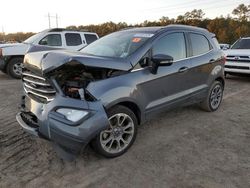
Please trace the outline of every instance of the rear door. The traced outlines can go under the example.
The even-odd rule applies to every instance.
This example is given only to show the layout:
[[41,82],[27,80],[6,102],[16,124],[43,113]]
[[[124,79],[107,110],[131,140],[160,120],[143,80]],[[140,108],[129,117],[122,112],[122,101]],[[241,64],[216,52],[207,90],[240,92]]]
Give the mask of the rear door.
[[190,51],[189,60],[192,65],[190,69],[190,74],[194,75],[190,81],[192,82],[192,87],[194,91],[193,95],[197,98],[203,98],[208,88],[208,81],[211,73],[214,67],[214,64],[217,58],[218,57],[214,57],[214,53],[213,48],[208,39],[205,35],[201,34],[202,33],[189,32],[188,35]]
[[82,37],[80,33],[74,32],[68,32],[64,34],[65,40],[65,47],[66,49],[75,50],[75,51],[80,49],[85,46],[85,41]]

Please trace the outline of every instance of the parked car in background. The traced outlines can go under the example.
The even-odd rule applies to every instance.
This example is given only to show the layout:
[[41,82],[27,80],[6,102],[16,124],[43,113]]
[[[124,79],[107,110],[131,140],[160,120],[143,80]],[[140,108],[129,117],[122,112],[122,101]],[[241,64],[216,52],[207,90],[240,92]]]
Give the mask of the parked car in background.
[[14,78],[21,78],[21,67],[23,60],[24,56],[30,45],[47,46],[54,48],[62,48],[72,50],[78,50],[91,43],[99,38],[96,33],[88,32],[83,32],[73,31],[62,29],[57,28],[53,29],[45,30],[32,36],[23,42],[24,43],[4,44],[0,45],[0,69],[5,73],[7,73]]
[[225,50],[224,52],[226,57],[225,70],[225,75],[230,74],[250,74],[250,37],[244,37],[246,38],[241,38],[236,41],[229,50]]
[[224,50],[226,50],[230,48],[230,45],[229,44],[225,44],[221,43],[219,44],[221,49]]
[[29,133],[50,140],[63,150],[73,153],[79,153],[90,142],[96,151],[106,157],[118,157],[128,150],[135,140],[138,126],[155,115],[165,110],[198,102],[203,109],[210,112],[218,109],[222,101],[224,85],[224,57],[214,34],[210,33],[204,29],[189,26],[171,25],[166,27],[152,27],[128,29],[113,33],[98,40],[84,48],[79,52],[57,51],[44,51],[28,53],[24,59],[23,83],[25,95],[22,99],[21,111],[17,115],[17,121]]

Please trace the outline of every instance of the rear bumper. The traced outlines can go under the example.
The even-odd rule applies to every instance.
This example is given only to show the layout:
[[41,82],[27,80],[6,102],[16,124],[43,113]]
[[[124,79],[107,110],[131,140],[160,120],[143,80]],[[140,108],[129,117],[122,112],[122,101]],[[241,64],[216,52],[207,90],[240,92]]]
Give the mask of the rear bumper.
[[[109,124],[107,116],[105,111],[100,101],[91,102],[86,105],[86,101],[82,101],[68,98],[64,98],[60,96],[57,97],[52,101],[46,105],[39,103],[27,96],[24,96],[22,104],[23,108],[21,112],[16,115],[16,118],[21,127],[28,133],[41,138],[45,138],[50,141],[60,146],[70,153],[76,154],[82,151],[87,144],[99,133],[103,130],[107,128]],[[89,111],[91,115],[89,117],[84,119],[77,124],[72,124],[61,115],[54,111],[62,106],[68,108],[75,108]],[[37,120],[37,126],[27,121],[22,114],[26,113],[32,114]]]

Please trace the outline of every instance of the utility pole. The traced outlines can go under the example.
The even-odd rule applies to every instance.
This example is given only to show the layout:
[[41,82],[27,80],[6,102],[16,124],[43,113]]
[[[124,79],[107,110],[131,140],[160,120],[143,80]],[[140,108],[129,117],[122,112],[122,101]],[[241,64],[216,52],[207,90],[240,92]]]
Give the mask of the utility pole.
[[50,17],[51,19],[50,14],[51,13],[48,13],[48,19],[49,25],[49,29],[51,28],[51,24]]
[[56,13],[56,26],[58,29],[58,15]]
[[2,26],[2,31],[3,37],[3,41],[5,41],[5,37],[4,26]]
[[56,27],[58,28],[59,23],[58,25],[58,20],[59,18],[57,13],[56,16],[51,16],[49,12],[48,15],[45,17],[48,17],[49,28],[51,28],[51,18],[55,18],[56,20]]

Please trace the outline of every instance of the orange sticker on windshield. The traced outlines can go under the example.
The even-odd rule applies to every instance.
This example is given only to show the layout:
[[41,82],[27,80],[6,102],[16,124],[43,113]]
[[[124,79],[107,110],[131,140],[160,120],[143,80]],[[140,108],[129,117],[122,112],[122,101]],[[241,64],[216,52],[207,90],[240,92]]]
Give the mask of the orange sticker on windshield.
[[141,38],[133,38],[132,42],[137,43],[141,41]]

